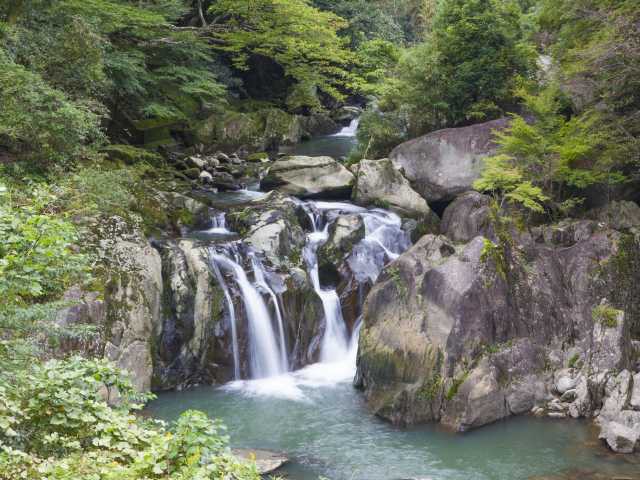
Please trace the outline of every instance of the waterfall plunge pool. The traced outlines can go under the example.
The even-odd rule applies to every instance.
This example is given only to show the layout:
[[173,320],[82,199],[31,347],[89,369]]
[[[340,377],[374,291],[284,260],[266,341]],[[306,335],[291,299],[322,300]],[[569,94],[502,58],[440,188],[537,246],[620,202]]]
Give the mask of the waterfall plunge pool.
[[[343,363],[333,364],[316,364],[297,372],[262,380],[236,382],[220,387],[202,387],[187,391],[161,394],[149,407],[150,413],[170,422],[186,409],[198,409],[222,420],[228,426],[232,447],[265,448],[288,453],[292,462],[276,472],[294,480],[316,480],[321,476],[334,480],[384,480],[403,479],[458,480],[526,480],[539,476],[575,471],[571,480],[640,479],[640,465],[637,457],[613,455],[601,446],[588,422],[569,420],[561,421],[528,417],[513,418],[463,434],[453,434],[434,426],[406,429],[398,429],[370,414],[366,409],[362,395],[351,386],[352,367]],[[597,472],[603,476],[589,477],[589,472]],[[548,477],[553,480],[566,477]]]

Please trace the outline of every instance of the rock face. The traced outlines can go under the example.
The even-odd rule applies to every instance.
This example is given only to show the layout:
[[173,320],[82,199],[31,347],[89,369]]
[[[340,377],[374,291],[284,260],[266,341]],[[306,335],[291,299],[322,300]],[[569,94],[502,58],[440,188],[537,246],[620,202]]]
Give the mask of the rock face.
[[409,183],[387,158],[380,160],[362,160],[359,165],[355,187],[353,193],[353,199],[356,204],[364,206],[377,206],[390,209],[402,216],[424,219],[434,219],[435,215],[429,207],[425,199],[412,189]]
[[489,238],[493,238],[492,227],[489,216],[489,210],[490,198],[475,191],[471,191],[458,196],[445,210],[442,218],[441,227],[441,233],[455,242],[468,242],[478,235],[482,235]]
[[[640,256],[640,246],[632,237],[591,222],[589,228],[576,221],[575,235],[559,244],[525,233],[499,248],[479,236],[457,245],[444,236],[426,235],[388,267],[365,301],[356,383],[364,390],[370,408],[377,414],[401,425],[436,420],[460,432],[536,408],[552,417],[592,416],[601,409],[603,436],[612,448],[622,452],[637,447],[638,439],[630,433],[640,431],[637,409],[631,403],[633,382],[615,378],[633,366],[630,332],[639,320],[637,302],[632,285],[640,279],[635,264]],[[451,235],[462,241],[477,227],[473,227]]]
[[277,190],[282,193],[303,198],[328,198],[341,199],[350,197],[354,181],[354,177],[351,172],[330,157],[315,157],[294,156],[285,158],[274,163],[261,183],[261,188],[265,190]]
[[505,129],[509,124],[506,118],[466,127],[440,130],[406,142],[395,148],[389,157],[395,166],[402,171],[415,190],[429,202],[453,200],[456,195],[471,189],[472,184],[480,175],[483,165],[483,158],[495,152],[495,148],[493,131]]

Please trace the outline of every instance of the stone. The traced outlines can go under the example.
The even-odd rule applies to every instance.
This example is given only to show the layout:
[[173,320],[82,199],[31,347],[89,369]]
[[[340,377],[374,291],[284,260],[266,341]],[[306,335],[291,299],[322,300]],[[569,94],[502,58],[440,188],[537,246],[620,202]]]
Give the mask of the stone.
[[638,373],[633,376],[633,386],[630,401],[630,406],[635,410],[640,410],[640,373]]
[[429,207],[425,199],[412,189],[409,183],[387,158],[380,160],[361,160],[359,166],[353,194],[353,199],[356,204],[364,206],[376,206],[390,209],[402,216],[418,218],[432,218],[437,217]]
[[345,199],[350,197],[355,178],[352,173],[343,166],[330,157],[317,157],[291,156],[276,161],[269,169],[267,174],[261,182],[261,190],[277,190],[282,193],[303,198],[322,198]]
[[574,389],[577,383],[577,380],[567,375],[561,375],[556,381],[555,388],[557,392],[561,395],[569,390]]
[[205,160],[200,157],[196,156],[192,156],[188,158],[188,160],[191,165],[192,166],[201,170],[204,168],[207,163]]
[[392,151],[389,158],[410,182],[413,188],[429,202],[453,200],[457,195],[471,189],[474,181],[479,178],[484,164],[482,159],[496,152],[494,140],[494,131],[504,129],[510,124],[506,118],[459,128],[453,128],[436,131],[401,144]]
[[617,422],[607,422],[603,427],[600,433],[599,438],[603,439],[612,450],[618,453],[633,453],[638,443],[640,436],[640,423],[633,427],[628,426]]
[[560,401],[565,403],[569,403],[574,401],[577,397],[577,393],[576,389],[571,389],[565,391],[560,398]]
[[259,475],[265,475],[270,474],[289,462],[289,459],[287,455],[283,453],[267,450],[256,449],[234,448],[231,451],[234,456],[241,460],[255,462]]
[[441,225],[441,233],[455,242],[467,242],[479,235],[489,238],[494,238],[493,228],[490,219],[490,198],[487,196],[474,191],[470,191],[459,195],[452,203],[448,205],[443,214]]
[[205,184],[209,184],[213,183],[213,175],[210,173],[206,171],[202,171],[199,176],[199,179],[201,183]]

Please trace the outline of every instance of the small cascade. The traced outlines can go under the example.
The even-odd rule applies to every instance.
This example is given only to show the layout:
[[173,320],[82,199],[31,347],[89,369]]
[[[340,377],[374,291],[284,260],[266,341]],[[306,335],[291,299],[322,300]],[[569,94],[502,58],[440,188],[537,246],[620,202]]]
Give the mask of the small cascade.
[[269,311],[261,295],[253,284],[249,280],[242,266],[238,262],[238,251],[234,249],[231,256],[215,252],[210,254],[213,261],[221,268],[231,273],[240,289],[247,316],[249,331],[251,378],[264,378],[278,375],[287,371],[286,363],[282,359],[273,330]]
[[213,254],[210,249],[209,254],[209,262],[218,283],[222,289],[225,299],[229,316],[230,327],[232,336],[232,349],[234,369],[234,380],[238,380],[241,378],[238,340],[235,309],[230,292],[225,280],[217,264],[213,258]]
[[349,125],[344,127],[337,133],[331,136],[340,137],[355,137],[359,124],[359,118],[354,118]]
[[361,213],[365,226],[365,237],[354,247],[350,256],[347,260],[351,269],[359,283],[375,282],[385,265],[396,258],[410,247],[411,243],[410,236],[402,228],[402,223],[399,216],[391,212],[379,208]]
[[[335,361],[348,354],[348,334],[343,317],[339,298],[337,292],[331,289],[323,289],[320,284],[317,251],[328,239],[328,233],[329,223],[327,223],[322,230],[315,230],[307,236],[307,243],[304,249],[303,254],[314,289],[320,298],[322,303],[325,319],[325,330],[321,344],[321,362]],[[313,225],[318,225],[319,221],[317,217]]]
[[278,328],[279,346],[281,361],[285,371],[289,371],[289,365],[287,351],[284,323],[277,295],[275,293],[266,280],[264,267],[262,263],[255,253],[251,252],[249,255],[251,261],[255,279],[255,283],[258,289],[262,291],[271,297],[276,315],[277,324]]
[[233,235],[234,233],[227,229],[226,224],[226,217],[224,212],[220,212],[211,217],[211,227],[204,232],[208,234],[221,235]]

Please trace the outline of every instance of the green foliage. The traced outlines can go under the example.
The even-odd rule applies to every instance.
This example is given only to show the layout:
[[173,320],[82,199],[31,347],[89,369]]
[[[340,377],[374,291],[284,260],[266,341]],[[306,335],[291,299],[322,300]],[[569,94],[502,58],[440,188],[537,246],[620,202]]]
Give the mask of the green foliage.
[[593,308],[592,312],[592,316],[593,320],[601,324],[607,328],[613,328],[617,327],[618,323],[618,316],[620,315],[621,311],[607,304],[602,303]]
[[538,20],[541,28],[552,35],[554,40],[551,51],[561,71],[561,76],[578,100],[576,108],[581,113],[594,109],[598,112],[595,128],[607,132],[610,137],[607,148],[618,161],[634,162],[633,169],[636,176],[640,150],[640,117],[637,113],[640,106],[640,51],[637,46],[640,39],[640,31],[637,27],[640,15],[637,2],[633,0],[562,0],[556,1],[542,0]]
[[37,164],[48,165],[67,162],[73,158],[85,155],[87,146],[102,141],[102,134],[99,128],[100,114],[92,110],[91,105],[85,102],[73,102],[64,93],[49,86],[38,74],[30,72],[22,66],[14,62],[0,49],[0,132],[0,146],[4,145],[12,153],[21,158],[25,158]]
[[407,117],[407,124],[410,136],[416,136],[439,128],[457,126],[495,118],[515,104],[512,92],[515,80],[521,76],[528,76],[532,69],[533,50],[524,40],[521,28],[521,11],[514,1],[480,0],[444,0],[438,4],[430,35],[425,42],[408,50],[399,62],[395,76],[389,80],[389,85],[381,103],[381,109],[388,111],[403,112]]
[[486,159],[481,177],[473,184],[477,190],[492,192],[513,203],[518,204],[533,212],[542,213],[547,203],[554,211],[567,212],[580,203],[580,199],[565,198],[567,194],[575,195],[576,189],[584,189],[596,183],[614,183],[622,181],[624,177],[616,168],[606,150],[606,146],[610,139],[606,132],[598,129],[597,113],[591,113],[568,118],[565,114],[566,103],[557,86],[550,84],[535,96],[520,88],[518,92],[528,110],[535,118],[529,122],[519,115],[514,115],[508,128],[495,134],[499,148],[498,155]]
[[[138,402],[150,397],[137,395],[128,379],[111,364],[103,360],[89,360],[73,357],[67,360],[32,365],[26,372],[19,373],[11,384],[2,384],[0,391],[0,478],[52,479],[69,480],[81,478],[119,479],[177,479],[234,478],[250,480],[259,478],[254,464],[240,463],[231,456],[220,423],[209,420],[202,412],[185,411],[170,430],[162,422],[145,419],[133,413],[143,406]],[[104,396],[118,395],[118,406],[108,406]]]
[[405,125],[402,118],[394,112],[381,112],[375,105],[370,107],[361,115],[359,126],[357,133],[358,144],[357,151],[355,154],[358,159],[365,158],[381,158],[387,156],[393,148],[406,139],[405,132]]
[[272,59],[283,69],[285,75],[306,88],[315,87],[336,98],[343,98],[339,88],[345,83],[347,75],[345,68],[353,59],[352,54],[337,35],[337,31],[346,26],[345,21],[333,13],[321,11],[313,7],[305,0],[219,0],[211,6],[210,13],[225,20],[224,24],[213,30],[220,50],[228,53],[234,66],[241,70],[248,70],[253,57],[260,56]]
[[388,41],[377,39],[361,43],[356,51],[356,62],[353,70],[358,82],[353,87],[361,93],[365,95],[381,95],[384,91],[383,85],[388,73],[397,63],[400,57],[400,50],[398,46]]
[[77,233],[72,223],[56,214],[54,209],[57,198],[46,186],[35,185],[20,191],[10,189],[0,179],[0,236],[3,240],[0,244],[0,292],[4,305],[20,305],[55,296],[73,282],[82,278],[86,268],[86,259],[73,251],[73,245],[78,239]]

